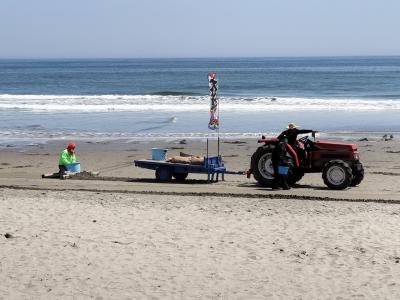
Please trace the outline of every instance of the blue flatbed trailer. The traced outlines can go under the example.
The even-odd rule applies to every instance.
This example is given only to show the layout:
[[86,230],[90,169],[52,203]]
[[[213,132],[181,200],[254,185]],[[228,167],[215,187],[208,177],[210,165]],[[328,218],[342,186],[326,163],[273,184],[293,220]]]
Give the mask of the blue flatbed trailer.
[[204,161],[202,165],[197,165],[177,163],[173,163],[164,161],[148,160],[135,160],[134,163],[137,167],[155,170],[155,175],[157,180],[162,181],[170,181],[174,177],[177,181],[182,181],[186,179],[189,173],[196,173],[207,174],[207,182],[210,182],[219,180],[219,174],[221,174],[221,179],[224,180],[224,174],[244,174],[243,172],[229,171],[227,170],[222,162],[221,156],[214,156],[210,157],[204,157]]

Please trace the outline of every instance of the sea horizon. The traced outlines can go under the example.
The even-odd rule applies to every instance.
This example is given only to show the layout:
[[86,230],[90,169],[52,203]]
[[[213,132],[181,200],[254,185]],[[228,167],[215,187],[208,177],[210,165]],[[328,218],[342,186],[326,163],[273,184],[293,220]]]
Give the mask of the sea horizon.
[[82,56],[72,57],[0,57],[0,60],[165,60],[171,60],[202,59],[292,59],[299,59],[303,58],[307,59],[318,58],[383,58],[395,58],[400,57],[400,54],[364,54],[358,55],[346,54],[341,55],[283,55],[253,56],[158,56],[150,57],[152,56],[134,57],[125,56],[117,57],[88,57]]

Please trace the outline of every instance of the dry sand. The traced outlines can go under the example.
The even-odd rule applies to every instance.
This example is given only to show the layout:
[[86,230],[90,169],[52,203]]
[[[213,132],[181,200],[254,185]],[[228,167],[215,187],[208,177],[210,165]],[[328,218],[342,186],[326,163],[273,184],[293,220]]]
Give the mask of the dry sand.
[[[152,171],[127,166],[112,168],[117,165],[127,164],[135,159],[148,157],[153,144],[78,143],[78,155],[84,170],[100,169],[102,175],[130,178],[124,181],[45,180],[40,178],[41,173],[54,172],[58,153],[64,143],[57,143],[23,150],[11,149],[0,150],[0,299],[284,299],[325,299],[329,298],[382,299],[400,299],[400,236],[397,232],[400,216],[400,145],[397,141],[383,142],[358,142],[367,177],[359,187],[341,191],[331,191],[324,186],[320,174],[307,174],[298,188],[287,191],[274,191],[256,186],[254,181],[241,176],[227,176],[227,181],[210,184],[205,183],[203,175],[191,176],[192,180],[185,184],[162,184],[154,182]],[[252,139],[241,143],[222,143],[222,150],[228,168],[237,170],[247,168],[250,156],[258,145]],[[182,151],[200,155],[205,153],[204,143],[188,141],[188,144],[160,143],[155,146],[171,148],[170,155]]]

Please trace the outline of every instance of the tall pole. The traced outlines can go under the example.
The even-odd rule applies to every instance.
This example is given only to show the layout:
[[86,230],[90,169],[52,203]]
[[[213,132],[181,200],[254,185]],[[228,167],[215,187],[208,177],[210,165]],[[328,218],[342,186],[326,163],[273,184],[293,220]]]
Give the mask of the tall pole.
[[218,142],[217,143],[217,148],[218,158],[220,154],[220,140],[219,129],[217,129]]
[[209,150],[209,140],[207,137],[207,166],[208,164]]
[[219,111],[217,95],[218,87],[216,76],[217,75],[213,72],[208,73],[209,86],[210,98],[211,102],[210,113],[210,120],[208,125],[209,129],[218,131],[217,132],[217,147],[218,157],[220,154],[220,145],[219,124]]
[[[218,150],[217,148],[218,158],[220,155],[220,127],[218,122],[217,133],[218,139],[217,144],[217,146]],[[218,101],[217,114],[217,118],[219,123],[220,117],[219,119],[220,105]]]

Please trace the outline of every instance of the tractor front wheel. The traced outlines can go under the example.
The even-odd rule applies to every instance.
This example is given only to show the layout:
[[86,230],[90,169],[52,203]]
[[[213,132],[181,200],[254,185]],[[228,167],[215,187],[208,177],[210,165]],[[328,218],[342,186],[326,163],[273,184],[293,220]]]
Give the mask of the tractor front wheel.
[[360,184],[364,177],[364,169],[361,163],[357,164],[359,165],[354,165],[352,171],[353,175],[353,179],[351,183],[351,186],[356,186]]
[[339,160],[332,160],[326,164],[323,170],[322,176],[325,184],[331,189],[340,190],[344,189],[350,186],[352,182],[353,178],[352,170],[350,166],[346,162]]

